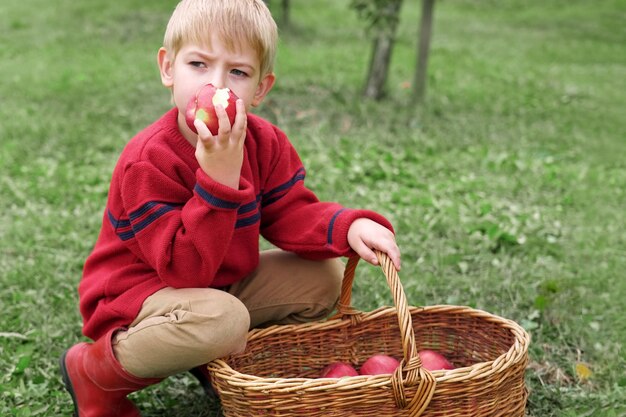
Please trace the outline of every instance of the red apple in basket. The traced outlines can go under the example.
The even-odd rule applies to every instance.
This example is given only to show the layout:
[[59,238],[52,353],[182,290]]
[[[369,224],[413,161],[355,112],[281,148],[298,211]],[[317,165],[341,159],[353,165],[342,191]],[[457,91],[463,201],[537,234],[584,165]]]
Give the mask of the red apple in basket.
[[188,127],[195,133],[197,133],[194,123],[194,119],[200,119],[205,123],[213,135],[217,135],[219,127],[219,121],[215,111],[216,105],[222,105],[228,116],[231,126],[233,125],[236,114],[236,100],[239,98],[228,88],[217,88],[211,84],[207,84],[198,90],[195,95],[189,101],[186,110],[185,116]]
[[364,362],[360,368],[359,373],[362,375],[372,375],[389,374],[394,373],[396,369],[400,364],[399,360],[387,355],[379,354],[371,357]]
[[419,351],[419,355],[424,368],[430,371],[441,370],[449,370],[454,369],[454,366],[441,354],[435,351],[426,349]]
[[325,368],[322,371],[320,375],[321,378],[339,378],[347,376],[357,376],[358,372],[349,364],[344,362],[335,362],[330,364]]

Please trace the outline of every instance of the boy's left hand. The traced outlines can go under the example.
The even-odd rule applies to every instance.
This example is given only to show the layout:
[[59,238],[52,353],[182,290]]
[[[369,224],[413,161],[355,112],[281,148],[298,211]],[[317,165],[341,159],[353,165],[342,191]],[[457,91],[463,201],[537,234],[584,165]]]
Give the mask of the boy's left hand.
[[198,119],[193,121],[198,133],[195,156],[202,170],[214,180],[235,189],[239,187],[240,176],[244,155],[244,144],[246,135],[247,121],[245,106],[242,100],[238,99],[236,103],[237,113],[233,124],[231,127],[228,115],[222,106],[216,106],[216,111],[219,121],[219,129],[217,135],[213,136],[205,123]]
[[350,246],[360,257],[373,265],[379,265],[378,260],[373,250],[375,249],[386,253],[389,257],[398,271],[401,267],[400,256],[400,251],[395,240],[393,232],[380,224],[366,218],[358,218],[350,226],[348,232],[348,242]]

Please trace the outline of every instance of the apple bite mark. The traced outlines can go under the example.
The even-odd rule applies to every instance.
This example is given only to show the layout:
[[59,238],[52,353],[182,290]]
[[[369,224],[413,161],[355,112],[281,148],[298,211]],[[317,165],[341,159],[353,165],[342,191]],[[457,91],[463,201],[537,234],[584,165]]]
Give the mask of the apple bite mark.
[[227,88],[223,88],[221,89],[217,89],[212,99],[214,106],[221,105],[225,109],[227,108],[229,104],[228,100],[230,91],[231,90]]
[[200,88],[193,97],[190,98],[185,113],[185,118],[187,126],[195,133],[198,133],[194,125],[194,120],[198,119],[205,123],[213,136],[217,135],[219,128],[219,120],[215,110],[216,106],[221,105],[224,109],[232,126],[234,122],[236,114],[236,102],[238,98],[229,88],[217,88],[211,84],[207,84]]

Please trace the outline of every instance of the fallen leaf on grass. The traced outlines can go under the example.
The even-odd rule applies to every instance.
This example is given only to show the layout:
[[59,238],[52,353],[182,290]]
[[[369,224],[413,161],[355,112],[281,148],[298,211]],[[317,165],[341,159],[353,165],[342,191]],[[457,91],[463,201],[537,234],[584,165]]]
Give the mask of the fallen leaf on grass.
[[590,368],[587,364],[581,362],[577,362],[575,366],[575,371],[579,381],[584,382],[590,378],[593,374],[593,373]]

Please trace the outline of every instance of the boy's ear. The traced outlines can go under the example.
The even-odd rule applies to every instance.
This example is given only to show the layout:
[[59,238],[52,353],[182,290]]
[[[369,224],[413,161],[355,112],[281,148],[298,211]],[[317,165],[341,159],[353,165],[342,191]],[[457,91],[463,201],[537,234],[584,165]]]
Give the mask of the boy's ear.
[[170,59],[170,56],[165,48],[161,47],[158,51],[157,55],[157,59],[162,83],[165,87],[170,88],[173,86],[173,60]]
[[251,105],[255,107],[261,104],[264,98],[269,92],[273,86],[275,81],[275,73],[267,73],[261,80],[258,86],[252,101]]

